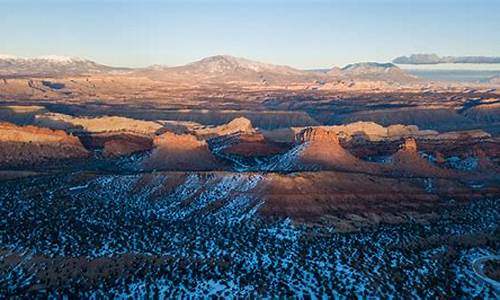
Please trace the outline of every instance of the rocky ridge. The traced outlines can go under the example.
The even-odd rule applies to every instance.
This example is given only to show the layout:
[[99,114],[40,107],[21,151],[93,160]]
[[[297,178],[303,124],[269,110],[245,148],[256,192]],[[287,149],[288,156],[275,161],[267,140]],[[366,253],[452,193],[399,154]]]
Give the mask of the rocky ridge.
[[33,126],[19,126],[8,123],[0,123],[0,165],[4,167],[9,166],[34,165],[42,163],[50,160],[69,159],[79,159],[88,157],[89,153],[82,145],[77,137],[68,134],[63,131],[40,128]]

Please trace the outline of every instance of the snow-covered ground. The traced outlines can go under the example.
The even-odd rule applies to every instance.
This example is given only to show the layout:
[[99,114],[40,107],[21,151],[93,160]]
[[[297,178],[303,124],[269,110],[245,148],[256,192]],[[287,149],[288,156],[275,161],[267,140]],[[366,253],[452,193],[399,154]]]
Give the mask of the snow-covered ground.
[[[495,298],[495,291],[471,272],[471,261],[480,255],[498,253],[498,240],[488,240],[487,236],[498,232],[499,200],[483,200],[442,208],[436,221],[431,224],[382,225],[374,230],[351,233],[336,233],[331,226],[307,226],[298,224],[289,219],[262,220],[257,211],[264,204],[256,191],[264,177],[254,173],[151,173],[127,175],[96,175],[83,179],[77,176],[27,178],[0,184],[0,295],[30,295],[29,290],[34,288],[53,296],[65,294],[87,298],[115,297],[119,299],[153,297],[167,298],[233,297],[286,297],[339,298],[349,297],[417,298],[464,297]],[[117,264],[128,265],[108,276],[83,272],[48,281],[44,271],[63,272],[76,268],[69,260],[81,258],[91,263],[109,257]],[[427,181],[427,188],[432,190],[432,181]],[[8,258],[14,254],[20,256],[18,260]],[[44,263],[42,258],[47,259],[53,263]]]

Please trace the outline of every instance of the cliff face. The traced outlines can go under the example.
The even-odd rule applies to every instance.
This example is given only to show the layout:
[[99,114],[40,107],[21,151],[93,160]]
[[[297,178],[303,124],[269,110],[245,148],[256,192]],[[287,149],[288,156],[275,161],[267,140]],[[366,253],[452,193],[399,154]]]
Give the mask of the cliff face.
[[78,138],[67,134],[63,131],[46,129],[33,126],[18,126],[8,123],[0,123],[0,165],[7,166],[33,165],[52,160],[74,158],[83,158],[88,157],[89,153],[80,142]]
[[196,135],[206,138],[221,136],[240,133],[244,133],[249,134],[257,132],[253,127],[253,126],[250,120],[244,117],[237,117],[232,120],[226,124],[223,124],[219,126],[209,127],[198,129],[195,130]]
[[295,139],[296,143],[303,143],[307,142],[320,143],[328,143],[334,145],[339,145],[339,141],[336,133],[323,128],[314,128],[310,127],[303,130],[296,135]]
[[130,118],[114,116],[105,116],[92,118],[86,117],[76,117],[68,115],[53,113],[44,113],[46,114],[37,115],[34,124],[54,129],[62,129],[74,132],[96,133],[111,132],[126,132],[147,135],[154,135],[162,126],[156,122],[140,120]]
[[393,168],[393,172],[405,175],[419,176],[436,177],[452,177],[456,174],[451,170],[443,169],[435,166],[425,159],[419,156],[418,151],[417,142],[415,138],[410,137],[405,139],[403,143],[400,145],[399,149],[390,159],[390,164]]
[[179,135],[169,132],[167,132],[159,136],[155,137],[153,142],[155,147],[150,155],[143,163],[143,167],[147,169],[170,170],[219,170],[224,168],[223,164],[211,153],[206,142],[198,140],[194,135]]
[[310,127],[303,130],[295,136],[296,146],[292,149],[280,157],[270,169],[277,171],[318,170],[362,171],[363,172],[378,172],[379,167],[374,164],[360,160],[354,156],[341,146],[336,132],[319,127]]
[[0,123],[0,133],[1,131],[0,140],[2,142],[10,142],[33,143],[65,143],[70,144],[81,145],[78,138],[70,135],[61,130],[54,130],[32,126],[19,126],[9,123]]

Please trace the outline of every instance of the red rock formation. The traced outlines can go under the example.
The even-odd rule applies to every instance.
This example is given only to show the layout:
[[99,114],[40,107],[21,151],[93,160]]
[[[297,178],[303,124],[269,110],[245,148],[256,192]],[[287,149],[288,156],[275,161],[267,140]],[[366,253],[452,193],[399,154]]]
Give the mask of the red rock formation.
[[229,122],[229,123],[214,127],[208,127],[194,130],[196,135],[207,138],[227,135],[239,133],[254,133],[255,131],[250,120],[244,117],[238,117]]
[[147,169],[172,170],[219,170],[224,169],[224,165],[211,153],[206,142],[198,140],[194,135],[179,135],[167,132],[159,136],[155,137],[154,142],[155,147],[150,156],[143,162],[143,166]]
[[317,128],[307,128],[303,130],[296,136],[295,141],[300,144],[304,144],[304,148],[299,155],[296,165],[299,169],[334,170],[365,172],[380,172],[379,167],[375,164],[360,160],[343,148],[340,144],[336,133],[319,127]]
[[30,165],[36,164],[50,160],[74,158],[83,158],[89,155],[88,151],[83,147],[78,138],[67,134],[63,131],[46,129],[33,126],[19,126],[8,123],[0,123],[0,165],[7,166]]
[[338,145],[339,141],[336,133],[320,127],[316,128],[309,127],[304,129],[298,134],[297,134],[295,139],[296,143],[314,142],[329,143],[333,145]]
[[410,153],[408,154],[416,155],[417,153],[417,146],[416,139],[412,137],[405,139],[403,144],[401,144],[400,149],[401,152]]
[[393,172],[399,173],[410,176],[435,177],[446,177],[454,175],[452,171],[439,168],[433,165],[428,161],[420,156],[417,151],[417,143],[415,139],[411,137],[405,139],[404,142],[400,145],[400,149],[391,157],[391,165],[394,169]]
[[227,134],[227,132],[233,133],[238,132],[242,132],[246,133],[253,132],[255,131],[250,120],[244,117],[239,117],[234,119],[227,124],[218,127],[221,132],[219,133],[222,134]]

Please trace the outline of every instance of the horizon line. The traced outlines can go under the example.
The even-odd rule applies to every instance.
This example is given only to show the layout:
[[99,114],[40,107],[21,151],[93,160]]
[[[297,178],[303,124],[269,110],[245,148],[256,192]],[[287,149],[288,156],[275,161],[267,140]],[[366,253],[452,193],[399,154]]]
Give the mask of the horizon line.
[[[218,54],[205,56],[179,64],[172,65],[159,63],[155,63],[137,66],[126,66],[106,63],[96,59],[85,56],[75,56],[65,55],[47,54],[31,56],[23,56],[8,54],[0,52],[0,59],[44,59],[58,61],[82,60],[89,61],[105,66],[115,68],[140,69],[145,69],[157,66],[162,67],[169,68],[185,66],[192,63],[198,62],[204,59],[216,57],[229,57],[249,60],[254,62],[288,67],[299,70],[308,71],[315,71],[330,70],[336,68],[342,68],[351,64],[370,63],[374,63],[381,64],[390,63],[402,69],[410,70],[415,69],[443,69],[438,67],[443,67],[448,70],[461,70],[463,66],[467,66],[474,70],[474,67],[484,67],[483,70],[500,71],[500,63],[447,63],[425,64],[398,64],[393,62],[394,59],[387,61],[356,61],[342,65],[334,64],[327,66],[305,67],[307,68],[298,67],[288,64],[284,64],[269,62],[247,57],[228,54]],[[480,55],[473,55],[477,57],[487,57]],[[490,68],[494,66],[498,66],[498,69]]]

